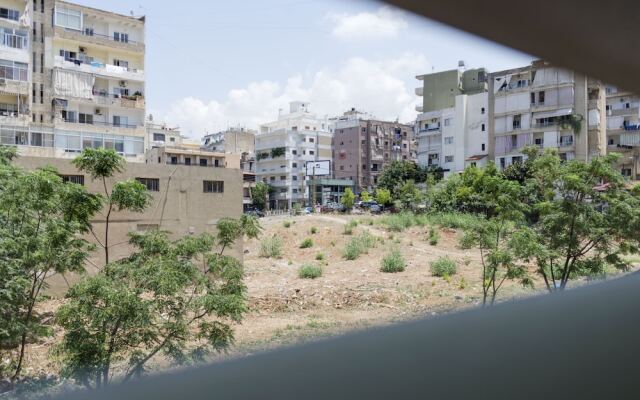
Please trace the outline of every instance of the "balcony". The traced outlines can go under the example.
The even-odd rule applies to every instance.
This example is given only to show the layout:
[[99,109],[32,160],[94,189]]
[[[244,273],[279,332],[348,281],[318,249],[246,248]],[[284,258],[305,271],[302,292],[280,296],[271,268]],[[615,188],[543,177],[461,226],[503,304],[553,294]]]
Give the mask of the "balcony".
[[125,108],[138,109],[145,109],[145,96],[123,96],[110,94],[103,90],[93,90],[93,100],[88,100],[96,105],[107,106],[113,106]]
[[108,134],[124,135],[143,136],[146,134],[145,129],[143,125],[123,124],[115,124],[107,122],[97,121],[85,122],[81,122],[77,119],[72,119],[56,118],[54,122],[56,128],[64,130],[75,131],[79,131],[87,133]]
[[92,28],[85,26],[85,29],[81,31],[55,26],[55,36],[60,38],[80,41],[112,48],[117,47],[123,49],[141,53],[145,51],[145,44],[142,42],[131,40],[116,40],[114,36],[98,33]]
[[0,104],[0,125],[8,125],[24,127],[28,126],[30,121],[30,115],[28,109],[24,108],[18,112],[15,108],[13,109],[4,104]]
[[424,90],[424,88],[423,87],[419,87],[415,89],[415,94],[418,96],[423,96]]
[[54,67],[74,71],[98,75],[105,77],[123,80],[140,81],[144,81],[145,77],[144,70],[140,70],[131,68],[117,66],[109,64],[105,64],[95,61],[89,62],[85,62],[81,60],[67,59],[62,56],[55,56]]

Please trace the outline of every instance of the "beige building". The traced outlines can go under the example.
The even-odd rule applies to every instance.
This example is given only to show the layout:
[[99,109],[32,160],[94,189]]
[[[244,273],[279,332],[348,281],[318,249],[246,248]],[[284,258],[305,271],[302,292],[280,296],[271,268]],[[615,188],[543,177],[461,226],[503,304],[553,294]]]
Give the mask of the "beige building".
[[628,91],[622,90],[614,86],[608,85],[606,89],[607,100],[606,109],[607,143],[607,152],[613,152],[620,153],[621,157],[618,164],[619,170],[623,176],[633,180],[640,180],[640,97]]
[[[2,144],[17,145],[21,155],[63,158],[72,158],[84,148],[95,147],[113,148],[131,162],[144,162],[145,138],[145,76],[144,72],[145,44],[144,18],[131,17],[57,0],[48,1],[38,0],[21,1],[13,0],[0,0],[0,6],[7,9],[7,19],[0,15],[0,25],[5,29],[13,28],[10,43],[16,56],[12,61],[6,52],[0,52],[0,63],[4,72],[4,86],[8,88],[8,94],[18,95],[7,109],[8,113],[20,117],[0,120],[0,140]],[[27,46],[24,45],[24,31],[28,34]]]
[[[215,233],[215,227],[218,220],[225,217],[239,218],[242,213],[242,171],[234,168],[203,168],[194,166],[157,164],[127,163],[124,171],[109,181],[109,190],[114,182],[129,179],[137,179],[146,185],[153,199],[151,204],[144,213],[118,212],[112,216],[110,227],[110,259],[115,260],[127,256],[132,249],[128,243],[128,233],[155,228],[169,231],[175,239],[186,234]],[[15,163],[28,169],[49,166],[55,167],[63,178],[72,182],[82,184],[90,191],[96,193],[105,193],[101,181],[95,181],[88,175],[78,171],[69,160],[55,158],[33,157],[19,157]],[[99,249],[91,256],[88,268],[92,271],[104,265],[103,253]],[[102,242],[104,238],[104,217],[99,213],[93,221],[96,233]],[[242,259],[242,240],[228,253]],[[95,243],[93,236],[89,234],[84,238]]]
[[564,69],[543,61],[534,61],[530,66],[492,73],[489,79],[489,117],[489,159],[494,160],[497,166],[504,168],[516,162],[523,161],[525,156],[521,150],[527,146],[536,146],[543,150],[547,148],[557,149],[562,159],[567,160],[576,159],[585,161],[606,153],[606,124],[605,113],[606,97],[604,85],[600,82],[577,72]]

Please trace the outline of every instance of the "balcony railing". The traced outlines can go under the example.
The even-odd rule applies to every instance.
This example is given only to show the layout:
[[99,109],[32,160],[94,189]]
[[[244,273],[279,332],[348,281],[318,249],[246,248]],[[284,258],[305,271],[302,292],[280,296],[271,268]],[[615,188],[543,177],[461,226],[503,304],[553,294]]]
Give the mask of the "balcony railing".
[[26,36],[15,35],[15,34],[4,33],[0,35],[0,46],[18,49],[28,49],[28,40]]
[[102,39],[111,41],[115,43],[131,44],[134,45],[142,44],[144,43],[128,39],[124,40],[120,39],[116,40],[114,36],[105,35],[103,34],[95,33],[95,31],[91,29],[86,29],[82,31],[78,31],[73,29],[63,28],[66,32],[73,33],[83,36],[90,37],[94,37]]
[[129,80],[144,80],[144,70],[108,64],[105,64],[88,57],[81,57],[76,59],[60,56],[55,56],[55,61],[54,66],[59,68],[99,75],[112,76],[118,79]]
[[94,88],[93,93],[94,99],[93,99],[96,104],[107,105],[114,105],[129,108],[143,109],[145,106],[145,100],[144,96],[125,96],[114,94],[109,94],[108,92],[101,90],[95,90]]
[[123,128],[134,129],[139,127],[139,125],[135,125],[118,123],[114,123],[98,121],[86,121],[82,122],[77,119],[63,118],[63,122],[68,123],[81,124],[85,125],[106,126],[110,127]]
[[217,165],[216,165],[212,163],[208,163],[205,165],[203,165],[198,162],[189,163],[181,162],[173,162],[169,160],[165,162],[168,165],[180,165],[184,166],[201,167],[226,168],[225,167],[224,162],[222,162]]

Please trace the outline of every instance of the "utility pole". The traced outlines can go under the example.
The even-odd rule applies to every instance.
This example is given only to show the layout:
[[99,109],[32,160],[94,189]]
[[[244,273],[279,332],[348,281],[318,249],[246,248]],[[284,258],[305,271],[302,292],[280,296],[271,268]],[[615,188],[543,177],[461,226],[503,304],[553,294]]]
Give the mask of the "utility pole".
[[316,166],[315,161],[313,166],[312,173],[312,204],[311,206],[315,209],[317,202],[316,183],[316,178],[315,180],[316,171],[315,173]]

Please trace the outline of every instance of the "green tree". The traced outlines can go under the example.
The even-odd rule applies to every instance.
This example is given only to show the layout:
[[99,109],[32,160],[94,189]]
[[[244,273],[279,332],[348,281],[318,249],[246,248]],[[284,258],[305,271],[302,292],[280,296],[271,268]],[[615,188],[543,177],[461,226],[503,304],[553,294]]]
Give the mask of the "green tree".
[[534,161],[531,184],[537,186],[542,198],[535,206],[540,215],[539,220],[528,233],[532,244],[522,252],[536,260],[538,272],[542,277],[549,291],[561,290],[565,288],[569,280],[579,276],[604,274],[609,267],[622,270],[629,268],[625,256],[638,253],[640,244],[640,197],[636,191],[626,189],[623,177],[613,167],[618,158],[617,154],[596,158],[587,163],[575,160],[562,163],[556,152],[549,151]]
[[270,193],[272,193],[273,189],[271,186],[263,182],[258,182],[255,186],[251,188],[252,203],[256,208],[260,210],[265,210],[266,206]]
[[518,279],[524,285],[532,285],[532,281],[527,271],[526,264],[527,258],[514,250],[519,238],[516,234],[525,219],[526,205],[519,201],[521,187],[517,182],[506,180],[491,163],[485,169],[469,168],[462,174],[462,185],[458,189],[458,195],[461,202],[467,202],[476,206],[481,205],[485,218],[466,228],[462,243],[464,247],[478,246],[480,252],[482,267],[483,305],[494,304],[498,294],[505,281]]
[[360,197],[361,201],[365,202],[369,202],[373,199],[372,198],[371,194],[367,191],[363,191],[360,193]]
[[401,204],[403,209],[413,209],[421,202],[423,197],[422,194],[413,181],[406,181],[403,186],[398,189],[397,194],[397,200],[399,200]]
[[122,211],[143,212],[150,202],[151,197],[143,184],[132,179],[114,183],[111,192],[108,188],[107,180],[123,170],[126,161],[112,149],[95,149],[87,148],[77,158],[73,160],[73,164],[80,170],[89,173],[93,180],[100,180],[103,185],[104,195],[100,197],[106,209],[103,213],[105,220],[104,234],[101,240],[91,226],[91,232],[99,246],[104,249],[105,264],[110,263],[109,252],[110,248],[109,239],[109,231],[112,214],[116,211]]
[[49,329],[42,316],[36,312],[36,306],[42,298],[43,290],[47,288],[47,282],[53,275],[84,271],[84,262],[92,249],[91,245],[79,237],[89,229],[92,216],[99,211],[101,203],[98,197],[87,192],[82,186],[64,183],[55,170],[48,168],[27,172],[8,163],[15,157],[15,152],[0,146],[0,215],[0,347],[3,360],[10,360],[9,365],[2,365],[2,374],[7,373],[14,379],[21,374],[24,364],[24,355],[28,344],[49,333]]
[[[236,259],[222,253],[243,235],[256,236],[261,229],[254,218],[245,218],[241,221],[226,219],[219,221],[217,239],[210,235],[186,236],[174,242],[170,241],[165,232],[157,231],[131,235],[131,243],[139,249],[128,258],[109,264],[98,275],[84,280],[69,291],[67,303],[58,310],[56,319],[65,330],[65,335],[57,350],[63,364],[62,375],[76,379],[90,388],[104,387],[114,381],[114,365],[123,371],[118,378],[125,381],[144,374],[148,362],[160,354],[180,364],[203,360],[208,353],[225,349],[233,340],[233,330],[229,322],[239,322],[246,309],[242,264]],[[216,243],[222,249],[219,253],[212,250]]]
[[341,202],[347,209],[349,211],[353,208],[355,201],[355,195],[352,190],[351,188],[346,188],[344,193],[342,197],[341,198]]
[[376,201],[379,205],[386,206],[392,203],[392,199],[390,190],[381,188],[377,188],[375,193]]
[[418,166],[414,161],[395,161],[385,167],[379,176],[377,186],[380,188],[387,189],[391,192],[393,199],[398,199],[398,195],[397,191],[405,185],[408,181],[412,181],[416,184],[424,183],[431,179],[436,182],[443,178],[443,170],[438,167],[424,167]]

